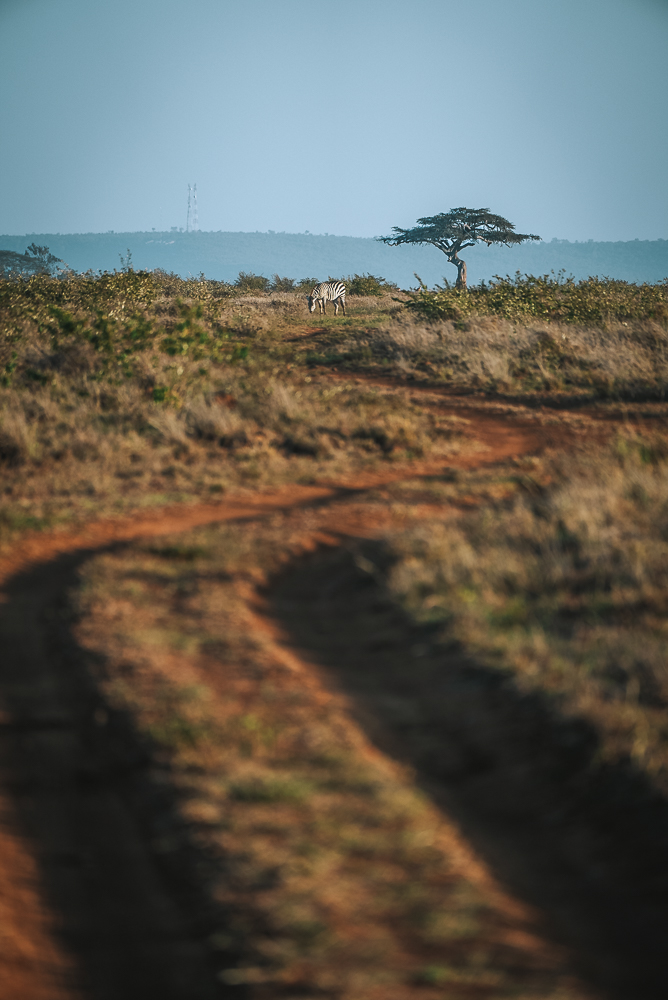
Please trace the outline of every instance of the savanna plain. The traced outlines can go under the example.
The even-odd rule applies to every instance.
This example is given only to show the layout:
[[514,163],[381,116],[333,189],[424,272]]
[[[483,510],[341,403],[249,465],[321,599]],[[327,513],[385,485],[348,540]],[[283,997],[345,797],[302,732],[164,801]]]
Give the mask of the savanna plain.
[[470,998],[657,1000],[668,993],[665,953],[668,911],[668,287],[593,279],[578,283],[556,276],[505,278],[477,288],[402,291],[367,274],[349,279],[346,314],[307,312],[309,284],[241,274],[235,285],[131,270],[111,274],[0,280],[0,737],[0,970],[5,1000],[207,1000],[212,999],[455,1000]]

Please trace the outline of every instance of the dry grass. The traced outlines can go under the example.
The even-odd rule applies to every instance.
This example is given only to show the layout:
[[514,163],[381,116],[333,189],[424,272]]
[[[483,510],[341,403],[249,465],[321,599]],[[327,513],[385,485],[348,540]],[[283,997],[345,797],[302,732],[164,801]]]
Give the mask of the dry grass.
[[208,859],[208,890],[220,911],[220,924],[208,936],[225,984],[248,983],[253,997],[320,995],[360,1000],[450,997],[566,997],[574,986],[553,956],[536,942],[518,945],[523,918],[492,891],[453,829],[414,786],[411,773],[375,751],[352,718],[345,699],[330,692],[316,673],[279,645],[252,608],[254,589],[300,545],[299,519],[288,524],[282,516],[263,528],[203,530],[155,545],[97,558],[86,567],[78,599],[78,640],[97,655],[98,679],[111,711],[129,713],[139,733],[152,744],[156,767],[167,767],[181,802],[180,825],[159,833],[152,847],[159,854],[176,854],[185,843],[195,843]]
[[174,407],[154,402],[136,383],[111,386],[95,383],[82,390],[58,377],[34,390],[0,389],[0,458],[4,465],[1,517],[7,527],[22,523],[22,511],[49,524],[62,518],[155,503],[203,498],[227,491],[340,475],[386,462],[398,462],[429,455],[444,455],[456,449],[456,433],[448,419],[426,414],[420,406],[400,403],[392,396],[351,386],[321,387],[300,379],[259,378],[232,370],[211,378],[207,391],[194,392]]
[[43,276],[0,284],[0,453],[4,491],[0,516],[5,532],[102,511],[198,498],[228,490],[334,475],[370,464],[445,452],[447,432],[418,402],[406,407],[385,395],[320,385],[311,372],[323,365],[425,378],[465,390],[478,389],[504,396],[567,393],[609,398],[664,399],[668,371],[666,330],[658,321],[636,320],[594,328],[473,316],[462,322],[426,322],[405,308],[403,293],[349,298],[348,316],[310,317],[303,295],[283,292],[237,294],[221,283],[180,279],[166,274],[125,273],[58,280]]
[[[229,489],[254,490],[272,484],[330,478],[382,463],[447,454],[459,447],[453,425],[414,399],[310,377],[308,367],[328,359],[340,366],[429,375],[433,381],[503,393],[556,390],[662,399],[668,375],[667,334],[660,322],[636,319],[583,330],[572,324],[519,322],[491,316],[427,323],[404,308],[396,294],[350,299],[348,317],[309,318],[301,294],[274,292],[232,296],[227,285],[131,272],[97,278],[37,279],[1,285],[0,461],[3,471],[0,530],[4,535],[116,509],[214,497]],[[489,498],[494,511],[462,528],[431,526],[420,529],[431,541],[420,558],[406,555],[392,583],[423,614],[439,614],[439,572],[454,595],[476,592],[476,600],[460,599],[455,617],[467,635],[487,636],[483,646],[546,686],[576,683],[584,702],[606,704],[604,715],[619,717],[611,743],[659,772],[663,658],[664,468],[662,438],[653,443],[620,443],[616,454],[549,472],[557,482],[542,499],[528,498],[506,510]],[[651,737],[640,734],[656,710]],[[314,336],[324,353],[313,353]]]
[[[517,950],[509,935],[518,922],[486,883],[447,823],[416,789],[413,774],[374,752],[342,697],[330,694],[317,671],[288,654],[257,614],[257,588],[302,548],[297,519],[214,530],[97,557],[86,566],[78,596],[80,642],[98,654],[98,680],[112,712],[126,713],[151,750],[151,761],[179,792],[181,827],[156,833],[154,851],[167,856],[188,841],[210,860],[208,891],[223,915],[210,937],[225,984],[247,982],[257,1000],[301,994],[364,1000],[481,996],[578,997],[553,955]],[[101,277],[0,285],[0,462],[3,468],[0,529],[4,539],[26,529],[123,509],[346,476],[387,463],[449,455],[463,446],[454,422],[438,413],[434,398],[369,388],[327,376],[323,367],[388,374],[503,395],[663,400],[668,382],[667,333],[658,320],[631,320],[594,328],[487,316],[428,323],[407,312],[395,295],[349,299],[347,316],[309,317],[301,297],[293,294],[235,295],[218,283],[132,273]],[[668,787],[668,761],[665,750],[668,449],[663,435],[625,433],[613,446],[480,473],[446,474],[438,481],[412,480],[366,499],[391,506],[395,524],[414,516],[414,528],[388,531],[385,543],[393,561],[381,583],[395,619],[402,607],[411,625],[432,624],[434,649],[454,643],[522,688],[539,691],[570,716],[587,719],[601,739],[601,761],[631,760],[664,794]],[[418,676],[415,662],[397,656],[393,671]],[[381,642],[393,644],[392,622]]]
[[282,341],[308,315],[301,295],[282,293],[230,297],[210,282],[186,282],[164,276],[122,274],[101,279],[36,279],[23,285],[4,281],[0,343],[0,460],[3,470],[0,528],[4,533],[136,506],[198,499],[223,492],[338,475],[382,463],[448,452],[454,445],[448,423],[426,413],[419,404],[404,406],[386,394],[345,386],[318,386]]
[[668,757],[665,734],[668,693],[668,519],[668,449],[664,435],[652,437],[621,437],[610,447],[536,462],[533,475],[523,480],[524,493],[510,502],[491,504],[462,518],[457,525],[428,521],[401,537],[394,534],[388,541],[398,558],[390,577],[390,589],[419,620],[440,624],[445,641],[458,640],[479,659],[510,674],[523,687],[546,693],[571,716],[588,719],[601,739],[600,762],[632,761],[664,795],[668,789]]
[[502,395],[561,392],[592,395],[599,398],[644,399],[664,399],[668,390],[668,333],[664,325],[651,320],[613,323],[608,329],[580,328],[565,324],[540,322],[515,322],[495,317],[473,317],[462,323],[447,320],[428,323],[410,313],[403,311],[374,327],[341,340],[338,345],[338,363],[431,378],[464,389],[477,389]]

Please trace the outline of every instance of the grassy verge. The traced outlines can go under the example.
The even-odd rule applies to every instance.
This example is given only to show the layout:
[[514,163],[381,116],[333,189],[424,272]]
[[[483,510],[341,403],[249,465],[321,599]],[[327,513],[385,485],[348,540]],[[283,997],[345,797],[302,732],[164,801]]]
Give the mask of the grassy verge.
[[287,550],[300,547],[302,524],[279,518],[262,528],[206,529],[160,543],[97,557],[86,567],[78,597],[78,641],[95,655],[97,678],[111,712],[128,714],[151,751],[154,769],[166,768],[180,800],[179,824],[157,831],[152,846],[157,857],[177,856],[185,843],[195,844],[206,860],[206,891],[217,907],[219,923],[208,927],[209,946],[218,959],[220,980],[228,985],[247,984],[254,998],[309,995],[356,998],[568,997],[574,987],[559,958],[530,938],[521,945],[523,916],[504,903],[479,874],[453,829],[415,786],[410,770],[394,764],[374,750],[350,715],[346,701],[323,686],[317,674],[275,643],[248,603],[256,586],[281,567]]
[[668,640],[666,491],[668,483],[668,451],[664,434],[652,437],[621,437],[606,448],[538,462],[519,496],[466,513],[456,525],[427,519],[413,530],[387,539],[396,559],[389,578],[389,589],[419,621],[432,623],[444,642],[459,642],[479,660],[509,675],[522,689],[544,693],[560,711],[589,721],[599,738],[598,764],[629,762],[664,796],[668,790],[668,750],[666,727]]
[[502,397],[556,396],[566,393],[575,398],[605,400],[665,400],[668,389],[668,334],[665,323],[651,319],[610,321],[605,328],[530,317],[510,318],[472,314],[464,320],[429,318],[395,304],[382,311],[380,301],[375,316],[368,315],[363,326],[338,327],[336,334],[322,337],[320,346],[304,355],[310,365],[331,365],[348,370],[356,369],[420,379],[449,386],[456,391],[479,391]]

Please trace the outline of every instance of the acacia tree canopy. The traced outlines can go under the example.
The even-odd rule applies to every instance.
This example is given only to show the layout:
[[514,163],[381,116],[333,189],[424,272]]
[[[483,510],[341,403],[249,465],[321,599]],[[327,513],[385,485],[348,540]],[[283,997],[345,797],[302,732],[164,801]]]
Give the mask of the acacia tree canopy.
[[28,276],[36,274],[54,274],[57,269],[55,265],[64,264],[62,260],[51,253],[48,247],[32,243],[26,250],[25,255],[12,251],[0,250],[0,275],[9,274]]
[[466,263],[458,257],[459,251],[480,241],[489,245],[496,243],[508,246],[530,240],[541,240],[537,235],[516,233],[513,224],[503,217],[490,213],[488,209],[472,209],[461,207],[437,215],[418,219],[417,225],[409,229],[393,227],[392,235],[377,239],[393,247],[403,244],[432,244],[446,254],[448,261],[457,267],[458,273],[456,287],[466,289]]

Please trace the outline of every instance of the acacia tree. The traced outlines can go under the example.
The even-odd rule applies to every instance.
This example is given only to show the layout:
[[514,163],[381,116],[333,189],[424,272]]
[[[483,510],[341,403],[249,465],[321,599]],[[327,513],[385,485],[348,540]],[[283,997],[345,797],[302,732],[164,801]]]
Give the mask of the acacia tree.
[[432,244],[445,253],[449,262],[456,266],[458,272],[456,287],[462,289],[467,287],[467,276],[466,262],[458,257],[460,251],[481,241],[489,246],[494,243],[508,246],[530,240],[541,240],[539,236],[532,234],[519,234],[514,231],[514,225],[502,217],[490,213],[488,209],[471,209],[460,207],[435,216],[418,219],[415,227],[408,229],[393,227],[392,235],[377,239],[393,247],[403,244]]
[[0,250],[0,274],[21,275],[25,277],[37,274],[55,274],[57,264],[63,264],[62,260],[51,254],[48,247],[32,243],[23,254],[12,251]]
[[56,265],[64,263],[61,259],[52,254],[47,246],[41,246],[33,243],[27,247],[25,255],[32,263],[36,273],[41,273],[52,274]]

